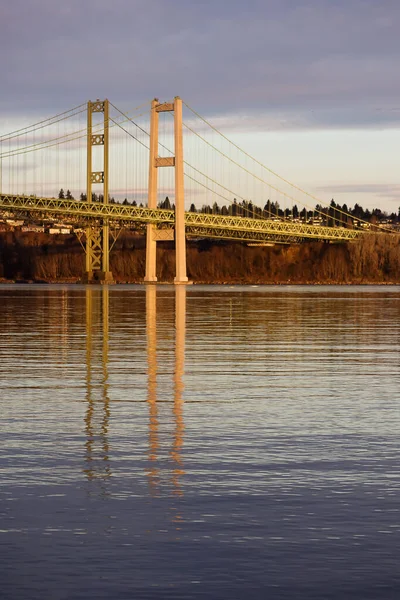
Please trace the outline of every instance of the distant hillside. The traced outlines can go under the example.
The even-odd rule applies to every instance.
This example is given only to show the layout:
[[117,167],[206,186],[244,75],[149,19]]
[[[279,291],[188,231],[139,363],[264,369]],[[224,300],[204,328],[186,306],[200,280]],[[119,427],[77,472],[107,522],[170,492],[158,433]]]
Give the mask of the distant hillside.
[[[204,240],[187,242],[187,261],[188,277],[196,283],[298,283],[400,283],[400,236],[370,234],[355,242],[347,244],[330,244],[315,242],[292,246],[250,247],[244,244]],[[85,259],[83,249],[75,236],[66,236],[14,231],[0,234],[0,278],[13,281],[78,281],[83,272]],[[110,257],[112,273],[117,282],[143,282],[145,266],[145,240],[131,231],[121,235]],[[172,243],[159,244],[157,264],[159,281],[173,281],[175,265],[174,253]]]

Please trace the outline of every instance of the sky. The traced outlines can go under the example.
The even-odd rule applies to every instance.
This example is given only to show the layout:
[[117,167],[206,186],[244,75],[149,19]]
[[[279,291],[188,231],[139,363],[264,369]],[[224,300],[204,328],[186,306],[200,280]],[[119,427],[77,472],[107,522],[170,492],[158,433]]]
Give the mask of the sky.
[[0,2],[0,40],[1,58],[0,130],[5,133],[19,123],[33,122],[91,99],[107,97],[124,110],[156,97],[167,101],[178,95],[249,153],[275,171],[325,201],[334,197],[336,202],[397,211],[400,204],[397,154],[400,138],[400,79],[397,72],[400,56],[400,2],[395,0],[195,0],[14,0]]

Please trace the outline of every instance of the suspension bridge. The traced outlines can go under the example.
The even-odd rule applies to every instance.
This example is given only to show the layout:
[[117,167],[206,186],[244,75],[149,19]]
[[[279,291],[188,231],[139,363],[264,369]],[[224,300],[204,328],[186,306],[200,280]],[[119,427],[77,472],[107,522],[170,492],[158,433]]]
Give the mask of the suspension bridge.
[[[352,216],[337,208],[333,218],[329,218],[329,208],[321,205],[319,199],[291,183],[249,155],[177,96],[170,102],[159,102],[157,98],[128,112],[121,111],[108,100],[89,102],[29,126],[24,127],[0,137],[0,214],[38,222],[61,221],[73,224],[77,229],[86,254],[86,268],[83,281],[113,282],[109,259],[114,242],[123,228],[146,228],[146,265],[145,282],[156,282],[156,248],[159,241],[175,240],[176,268],[175,284],[186,283],[186,238],[219,238],[261,244],[281,243],[286,244],[317,240],[332,242],[345,242],[354,240],[365,234],[365,230],[357,227]],[[306,220],[300,221],[294,217],[294,207],[298,202],[305,207]],[[171,197],[174,207],[162,208],[165,197]],[[68,194],[58,193],[61,187]]]

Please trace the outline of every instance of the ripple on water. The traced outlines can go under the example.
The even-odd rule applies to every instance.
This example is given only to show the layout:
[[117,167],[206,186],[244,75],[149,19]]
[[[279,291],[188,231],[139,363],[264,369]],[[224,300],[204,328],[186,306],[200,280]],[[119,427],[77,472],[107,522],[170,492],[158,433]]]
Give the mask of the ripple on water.
[[400,290],[396,287],[284,287],[131,286],[99,287],[69,286],[0,286],[0,372],[1,384],[0,541],[2,552],[2,592],[5,600],[24,598],[230,598],[363,598],[396,598],[400,585],[397,561],[399,545],[399,396]]

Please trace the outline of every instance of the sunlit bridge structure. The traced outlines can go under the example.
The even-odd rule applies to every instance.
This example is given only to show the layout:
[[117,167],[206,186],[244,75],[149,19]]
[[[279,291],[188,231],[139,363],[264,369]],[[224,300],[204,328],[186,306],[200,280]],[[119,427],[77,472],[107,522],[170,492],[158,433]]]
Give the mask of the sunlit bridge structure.
[[[188,282],[186,267],[186,238],[215,238],[240,241],[260,245],[301,243],[311,240],[331,242],[349,242],[365,234],[371,226],[338,209],[332,212],[316,198],[271,170],[234,143],[176,96],[171,102],[162,102],[155,99],[127,112],[121,111],[108,100],[92,101],[0,137],[0,214],[9,218],[73,225],[87,256],[83,281],[113,282],[109,259],[115,241],[123,228],[142,229],[146,236],[146,283],[156,282],[156,249],[158,241],[175,241],[176,265],[175,284]],[[294,214],[294,205],[304,206],[305,218],[300,221]]]

